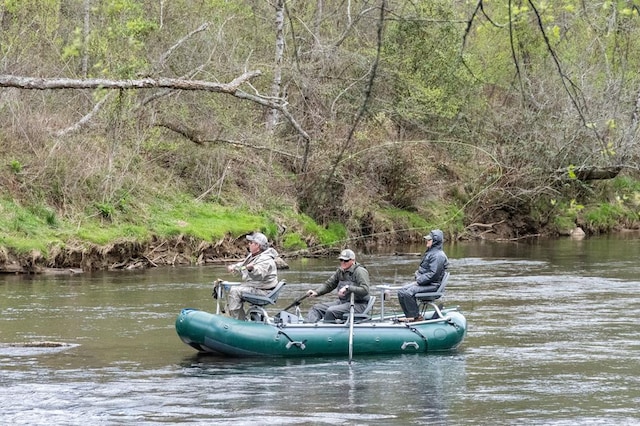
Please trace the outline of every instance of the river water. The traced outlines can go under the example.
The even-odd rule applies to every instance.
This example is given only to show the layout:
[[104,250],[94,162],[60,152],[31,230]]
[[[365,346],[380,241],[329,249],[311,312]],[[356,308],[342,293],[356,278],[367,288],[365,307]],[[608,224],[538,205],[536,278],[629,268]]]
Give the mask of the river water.
[[[48,425],[209,423],[235,425],[269,424],[294,425],[395,425],[526,424],[569,425],[640,424],[640,234],[629,234],[580,240],[566,239],[528,243],[459,243],[445,246],[451,261],[451,273],[444,304],[459,306],[469,321],[467,338],[456,353],[433,355],[374,356],[355,358],[350,366],[345,358],[281,359],[233,359],[199,355],[177,338],[173,323],[183,306],[214,311],[210,285],[214,278],[233,279],[222,266],[166,268],[139,271],[52,276],[0,276],[0,424]],[[402,248],[402,255],[382,252],[357,255],[371,273],[372,285],[402,283],[413,275],[422,247]],[[338,264],[334,259],[289,259],[290,269],[279,273],[288,283],[277,305],[280,309],[326,278]],[[395,297],[384,305],[387,313],[399,310]],[[42,342],[65,343],[58,347],[31,347]]]

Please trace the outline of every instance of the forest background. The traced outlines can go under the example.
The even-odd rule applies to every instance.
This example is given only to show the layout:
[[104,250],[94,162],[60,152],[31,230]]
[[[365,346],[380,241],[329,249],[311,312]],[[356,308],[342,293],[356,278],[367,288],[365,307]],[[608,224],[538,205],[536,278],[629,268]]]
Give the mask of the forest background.
[[245,233],[262,230],[284,255],[312,255],[340,248],[416,242],[433,227],[443,229],[449,241],[466,238],[517,239],[571,234],[579,226],[587,235],[640,227],[640,196],[638,131],[640,108],[640,1],[412,0],[152,0],[0,0],[0,272],[35,272],[48,268],[110,269],[218,261],[243,254]]

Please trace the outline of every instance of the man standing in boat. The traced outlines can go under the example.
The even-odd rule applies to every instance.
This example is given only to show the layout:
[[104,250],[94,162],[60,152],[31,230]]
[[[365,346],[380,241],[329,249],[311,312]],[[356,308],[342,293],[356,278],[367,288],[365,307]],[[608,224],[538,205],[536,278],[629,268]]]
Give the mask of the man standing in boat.
[[418,304],[415,298],[415,294],[423,292],[429,291],[430,287],[437,286],[441,281],[449,266],[448,258],[442,249],[444,240],[443,232],[437,229],[432,231],[424,237],[427,247],[418,269],[415,273],[415,281],[404,286],[398,290],[398,299],[404,313],[405,317],[398,320],[404,322],[423,321],[422,315],[420,316]]
[[312,322],[317,322],[323,319],[326,322],[333,322],[343,319],[343,315],[350,313],[350,297],[352,292],[354,295],[354,313],[361,313],[366,309],[369,298],[369,288],[370,284],[368,271],[364,266],[356,262],[355,253],[349,249],[345,249],[339,254],[340,265],[333,275],[322,285],[315,290],[308,290],[307,297],[317,297],[328,293],[337,288],[338,299],[337,301],[329,303],[320,303],[313,306],[309,312],[307,317],[307,321]]
[[229,315],[234,318],[241,320],[245,320],[245,313],[241,296],[242,292],[247,292],[255,294],[264,295],[268,294],[278,283],[276,259],[279,256],[276,250],[270,247],[266,236],[259,232],[255,232],[245,238],[249,241],[249,254],[243,261],[227,266],[228,272],[240,272],[245,283],[239,286],[232,286],[228,295],[228,302]]

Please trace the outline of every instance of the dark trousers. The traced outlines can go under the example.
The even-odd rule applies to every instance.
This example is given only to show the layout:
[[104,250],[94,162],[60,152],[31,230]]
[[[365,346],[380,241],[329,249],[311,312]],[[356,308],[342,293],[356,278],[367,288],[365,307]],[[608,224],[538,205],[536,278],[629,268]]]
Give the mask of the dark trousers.
[[410,318],[416,318],[420,315],[418,303],[415,297],[415,294],[425,292],[435,291],[436,287],[435,285],[420,286],[415,281],[404,286],[397,292],[399,303],[404,313],[405,317]]

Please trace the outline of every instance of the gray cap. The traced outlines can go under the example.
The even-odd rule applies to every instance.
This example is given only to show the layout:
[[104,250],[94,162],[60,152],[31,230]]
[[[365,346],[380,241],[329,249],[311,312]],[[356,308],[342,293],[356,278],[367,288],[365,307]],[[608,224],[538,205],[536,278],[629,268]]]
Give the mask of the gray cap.
[[267,237],[263,234],[259,232],[254,232],[253,234],[249,235],[246,236],[246,239],[250,241],[256,242],[262,249],[265,249],[269,246]]
[[339,256],[338,259],[343,260],[350,260],[355,259],[355,254],[352,250],[348,249],[342,250]]
[[427,234],[429,235],[425,235],[423,238],[428,241],[428,240],[432,240],[433,238],[431,234]]

